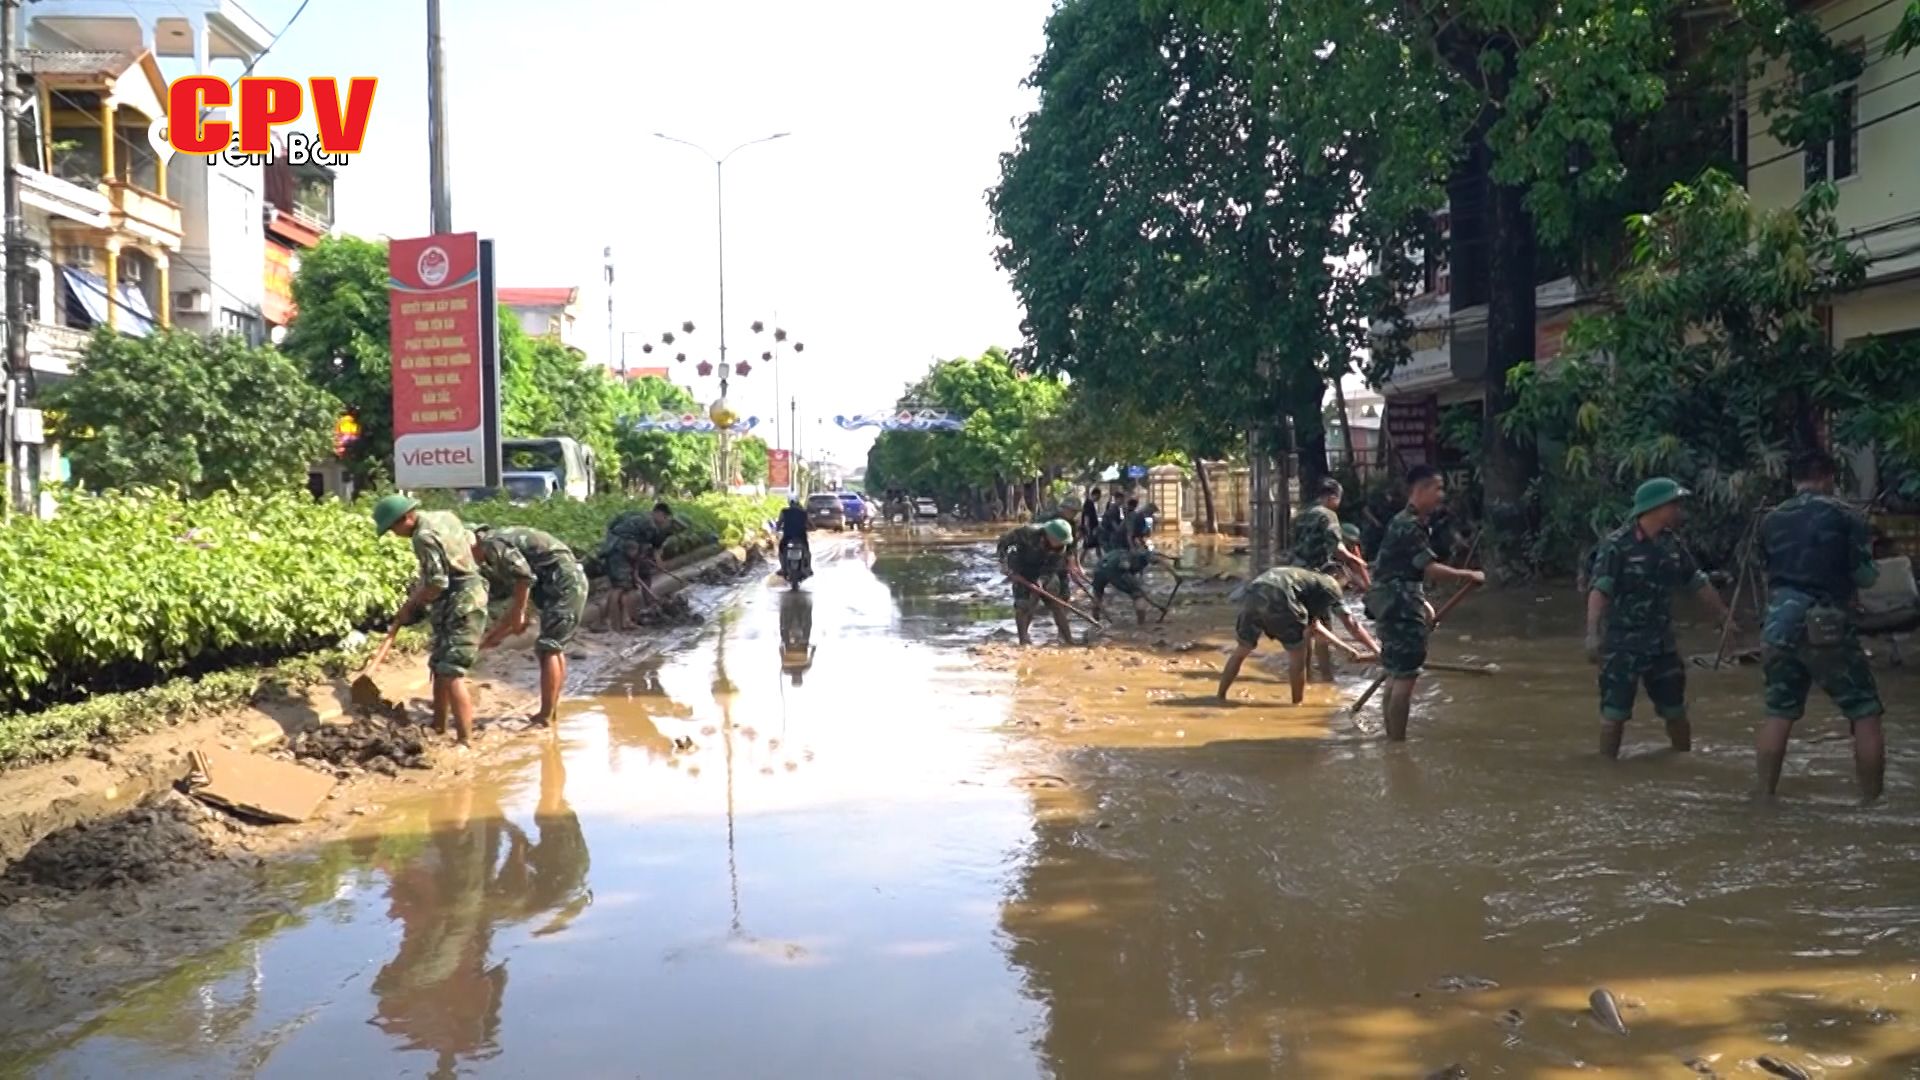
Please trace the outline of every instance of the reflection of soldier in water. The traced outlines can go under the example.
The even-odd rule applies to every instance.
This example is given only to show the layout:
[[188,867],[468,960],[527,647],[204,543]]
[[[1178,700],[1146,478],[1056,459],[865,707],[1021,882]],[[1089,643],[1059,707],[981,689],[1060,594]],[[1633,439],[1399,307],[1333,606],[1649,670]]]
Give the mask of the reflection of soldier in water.
[[793,686],[801,686],[805,672],[811,668],[815,648],[810,644],[812,624],[812,599],[809,593],[791,591],[781,594],[780,625],[782,671],[789,676]]
[[452,818],[435,822],[426,850],[390,875],[390,916],[402,924],[402,940],[394,957],[375,978],[372,986],[378,1001],[376,1026],[404,1040],[408,1048],[434,1051],[437,1057],[433,1077],[453,1077],[462,1062],[494,1052],[507,976],[506,961],[489,962],[495,926],[528,921],[550,912],[555,916],[534,934],[561,931],[592,899],[586,880],[590,860],[583,830],[564,798],[564,768],[557,739],[550,740],[542,760],[540,802],[534,818],[539,839],[531,843],[523,830],[505,819],[496,800],[484,790],[471,787],[457,794]]

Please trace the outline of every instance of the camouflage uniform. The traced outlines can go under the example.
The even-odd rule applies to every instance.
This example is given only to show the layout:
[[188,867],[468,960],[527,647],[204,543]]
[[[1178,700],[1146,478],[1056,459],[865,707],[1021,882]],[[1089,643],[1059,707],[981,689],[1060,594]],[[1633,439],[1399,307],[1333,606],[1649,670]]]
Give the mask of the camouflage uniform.
[[1648,539],[1635,524],[1628,524],[1608,536],[1596,550],[1592,562],[1590,589],[1610,598],[1598,680],[1602,718],[1619,723],[1630,719],[1639,684],[1643,683],[1659,717],[1671,721],[1685,720],[1686,674],[1672,627],[1672,597],[1675,592],[1694,592],[1709,583],[1689,552],[1670,531]]
[[1127,546],[1124,511],[1122,505],[1116,500],[1110,500],[1101,520],[1100,546],[1104,549],[1123,548]]
[[1336,562],[1336,555],[1343,546],[1343,535],[1337,514],[1328,506],[1316,505],[1301,513],[1294,523],[1295,536],[1292,554],[1292,565],[1317,571]]
[[1119,550],[1108,553],[1101,559],[1092,578],[1093,593],[1097,602],[1103,599],[1105,591],[1110,587],[1130,597],[1143,597],[1145,592],[1139,578],[1153,560],[1151,554],[1143,551],[1133,552]]
[[1244,646],[1257,645],[1262,633],[1278,641],[1288,650],[1303,648],[1312,622],[1328,623],[1341,603],[1342,589],[1335,580],[1319,572],[1298,567],[1281,567],[1265,571],[1249,585],[1236,620],[1236,639]]
[[[1041,584],[1049,578],[1065,574],[1065,551],[1051,549],[1041,524],[1030,524],[1017,527],[1004,534],[997,546],[997,555],[1015,574],[1029,582]],[[1017,609],[1030,613],[1042,602],[1041,598],[1025,585],[1015,581],[1013,591]]]
[[510,592],[520,580],[530,583],[530,602],[539,614],[540,632],[535,651],[544,656],[561,653],[577,632],[587,600],[587,579],[572,551],[561,541],[542,531],[524,527],[484,528],[476,530],[482,555],[480,569],[493,587]]
[[427,613],[432,636],[429,667],[437,676],[464,677],[477,662],[487,619],[487,586],[472,556],[472,535],[462,521],[452,512],[421,510],[410,542],[419,565],[421,585],[442,588]]
[[1371,570],[1372,586],[1366,597],[1366,611],[1374,622],[1381,647],[1381,665],[1389,676],[1400,678],[1418,675],[1425,663],[1430,627],[1426,619],[1424,576],[1427,567],[1436,560],[1427,524],[1410,508],[1402,510],[1389,521]]
[[1769,603],[1763,630],[1766,713],[1791,721],[1802,718],[1811,685],[1816,680],[1850,721],[1876,717],[1885,711],[1849,611],[1860,588],[1877,579],[1866,518],[1835,498],[1805,492],[1795,495],[1766,516],[1760,528],[1761,554],[1768,575]]
[[650,511],[627,511],[615,517],[609,524],[600,555],[608,577],[614,588],[632,589],[651,581],[653,562],[658,551],[680,524],[676,519],[665,530],[655,523]]

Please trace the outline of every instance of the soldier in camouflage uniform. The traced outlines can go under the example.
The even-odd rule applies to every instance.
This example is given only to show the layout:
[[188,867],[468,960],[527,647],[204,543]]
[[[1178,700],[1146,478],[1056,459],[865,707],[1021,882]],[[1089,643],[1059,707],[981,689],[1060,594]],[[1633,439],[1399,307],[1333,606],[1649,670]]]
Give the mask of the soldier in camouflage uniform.
[[600,555],[612,588],[608,606],[609,628],[618,631],[629,629],[641,589],[650,591],[650,583],[660,561],[661,550],[672,536],[684,530],[686,524],[672,515],[669,505],[663,501],[655,504],[650,513],[630,511],[618,515],[609,523]]
[[1664,722],[1674,751],[1690,751],[1690,727],[1685,704],[1686,674],[1672,627],[1672,595],[1680,591],[1695,592],[1720,620],[1728,616],[1721,599],[1674,532],[1683,519],[1683,502],[1690,493],[1670,478],[1653,478],[1638,487],[1630,523],[1607,536],[1594,554],[1588,598],[1586,649],[1590,660],[1598,665],[1601,723],[1599,746],[1602,756],[1616,760],[1640,683]]
[[549,534],[532,528],[475,526],[473,555],[490,587],[511,593],[510,607],[481,644],[482,651],[527,628],[529,603],[539,611],[540,635],[535,645],[541,672],[541,707],[533,722],[547,725],[555,719],[558,699],[565,682],[567,663],[565,651],[578,629],[587,601],[587,578],[569,547]]
[[460,745],[468,745],[473,729],[473,704],[465,678],[477,662],[487,617],[487,588],[472,554],[472,535],[453,512],[420,510],[418,501],[398,494],[385,497],[374,506],[373,515],[378,536],[391,532],[410,540],[419,566],[419,577],[395,619],[396,625],[407,625],[422,611],[427,612],[432,638],[429,664],[433,677],[435,731],[444,734],[449,711],[454,716]]
[[1219,699],[1224,701],[1246,658],[1255,650],[1263,634],[1280,642],[1289,653],[1291,700],[1296,705],[1303,701],[1308,671],[1308,637],[1316,625],[1324,627],[1336,616],[1367,651],[1377,653],[1381,647],[1342,604],[1342,589],[1338,581],[1328,575],[1298,567],[1280,567],[1264,572],[1248,586],[1235,624],[1237,647],[1228,660],[1218,688]]
[[1426,660],[1427,640],[1435,614],[1425,595],[1426,582],[1454,581],[1474,585],[1484,584],[1484,573],[1452,568],[1436,560],[1427,521],[1445,498],[1442,476],[1432,466],[1418,465],[1407,473],[1408,505],[1389,522],[1370,573],[1372,585],[1367,595],[1367,609],[1379,636],[1381,662],[1388,679],[1383,704],[1387,737],[1394,741],[1405,740],[1415,684]]
[[1149,550],[1117,550],[1109,552],[1102,557],[1092,577],[1093,614],[1096,619],[1103,619],[1104,592],[1110,587],[1132,598],[1138,625],[1145,625],[1147,606],[1145,590],[1139,578],[1154,561],[1174,562],[1168,557]]
[[[1020,644],[1030,645],[1029,628],[1035,608],[1044,600],[1025,583],[1037,584],[1062,573],[1067,551],[1073,540],[1071,525],[1064,521],[1055,520],[1040,524],[1028,524],[1017,527],[1003,535],[997,546],[997,556],[1003,570],[1013,581],[1017,633]],[[1071,627],[1066,609],[1056,602],[1045,601],[1055,620],[1060,644],[1072,644]]]
[[[1082,537],[1076,534],[1068,543],[1063,559],[1051,585],[1036,579],[1037,583],[1054,591],[1056,595],[1065,598],[1069,596],[1072,583],[1077,580],[1084,586],[1087,581],[1082,563],[1083,559]],[[1049,521],[1063,521],[1071,525],[1079,510],[1070,500],[1065,500],[1055,510],[1043,510],[1035,513],[1031,522],[1044,526]]]
[[1859,589],[1872,585],[1878,577],[1865,517],[1833,496],[1837,467],[1828,454],[1813,450],[1797,457],[1791,466],[1797,493],[1768,514],[1761,523],[1758,539],[1770,589],[1763,631],[1766,720],[1758,737],[1757,760],[1760,790],[1770,797],[1776,790],[1792,726],[1803,715],[1810,688],[1816,680],[1850,722],[1857,774],[1863,797],[1870,802],[1881,795],[1884,769],[1883,704],[1852,620]]
[[1322,477],[1315,487],[1316,503],[1301,513],[1294,523],[1292,565],[1321,572],[1328,564],[1338,564],[1350,570],[1363,589],[1370,585],[1366,564],[1355,546],[1351,547],[1337,513],[1344,493],[1341,484],[1333,477]]

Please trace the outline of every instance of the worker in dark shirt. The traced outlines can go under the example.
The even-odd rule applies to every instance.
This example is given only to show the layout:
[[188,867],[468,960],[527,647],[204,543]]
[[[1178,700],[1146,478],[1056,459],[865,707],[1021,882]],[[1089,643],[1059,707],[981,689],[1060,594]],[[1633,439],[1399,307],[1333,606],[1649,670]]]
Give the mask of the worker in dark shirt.
[[781,565],[784,566],[784,555],[789,548],[798,547],[802,555],[801,578],[811,576],[811,556],[809,538],[809,522],[807,512],[796,498],[790,498],[788,505],[783,509],[779,517]]

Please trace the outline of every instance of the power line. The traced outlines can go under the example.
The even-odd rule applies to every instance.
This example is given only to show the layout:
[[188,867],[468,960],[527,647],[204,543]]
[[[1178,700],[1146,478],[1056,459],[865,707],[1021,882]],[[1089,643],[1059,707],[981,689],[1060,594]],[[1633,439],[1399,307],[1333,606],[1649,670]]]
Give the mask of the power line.
[[[1867,121],[1856,124],[1848,130],[1847,134],[1853,134],[1899,116],[1920,107],[1920,101],[1915,101]],[[1756,169],[1777,163],[1805,152],[1805,147],[1797,147],[1758,162],[1749,164],[1746,169],[1750,173]]]

